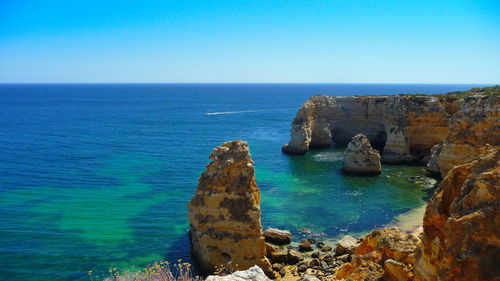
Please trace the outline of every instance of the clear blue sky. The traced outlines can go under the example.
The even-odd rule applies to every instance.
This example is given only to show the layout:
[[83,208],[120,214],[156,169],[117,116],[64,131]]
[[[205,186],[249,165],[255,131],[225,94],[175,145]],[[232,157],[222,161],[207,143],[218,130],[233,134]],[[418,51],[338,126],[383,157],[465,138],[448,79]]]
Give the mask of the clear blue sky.
[[500,83],[500,1],[472,1],[413,0],[402,1],[329,0],[319,1],[225,0],[179,1],[117,0],[0,0],[0,82],[224,82],[369,83]]

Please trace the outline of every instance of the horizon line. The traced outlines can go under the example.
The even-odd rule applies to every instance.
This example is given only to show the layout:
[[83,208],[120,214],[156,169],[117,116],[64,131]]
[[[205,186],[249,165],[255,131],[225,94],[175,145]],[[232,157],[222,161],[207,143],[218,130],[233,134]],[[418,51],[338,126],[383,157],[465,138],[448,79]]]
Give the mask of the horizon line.
[[478,82],[456,83],[445,82],[441,83],[411,82],[0,82],[0,85],[344,85],[360,84],[363,85],[493,85],[500,85],[500,83],[484,83]]

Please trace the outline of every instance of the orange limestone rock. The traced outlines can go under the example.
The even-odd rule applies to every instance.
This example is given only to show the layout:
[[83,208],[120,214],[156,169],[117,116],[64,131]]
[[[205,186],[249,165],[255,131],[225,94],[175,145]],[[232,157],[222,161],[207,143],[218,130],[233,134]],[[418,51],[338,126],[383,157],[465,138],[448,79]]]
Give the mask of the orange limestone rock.
[[427,96],[392,96],[387,98],[386,104],[385,121],[385,128],[387,136],[387,140],[384,149],[383,162],[392,163],[410,162],[418,159],[418,156],[429,155],[432,147],[444,139],[449,134],[447,113],[445,107],[437,97]]
[[406,281],[413,280],[413,266],[415,262],[414,254],[419,241],[418,237],[414,234],[409,234],[401,232],[396,228],[386,228],[376,229],[366,236],[363,240],[354,250],[354,255],[350,263],[345,263],[337,269],[334,275],[326,279],[327,281],[350,280],[362,281],[369,280]]
[[412,270],[415,262],[414,253],[420,239],[414,234],[409,234],[401,232],[396,228],[383,228],[381,229],[376,229],[366,236],[360,244],[356,246],[352,261],[344,264],[337,269],[334,275],[326,280],[374,280],[401,281],[413,280],[413,274]]
[[266,257],[265,240],[261,224],[260,197],[260,192],[255,180],[253,162],[250,155],[248,143],[240,140],[235,140],[216,147],[209,157],[211,161],[199,179],[199,184],[196,192],[188,206],[190,225],[190,235],[192,243],[192,254],[204,272],[212,273],[217,266],[223,266],[241,270],[247,269],[257,265],[267,272],[271,272],[271,265]]
[[439,173],[444,177],[455,166],[471,161],[484,152],[481,148],[487,144],[500,149],[500,96],[488,96],[476,95],[467,97],[463,101],[460,110],[455,112],[449,121],[450,135],[441,143],[436,145],[432,150],[432,157],[428,165],[428,170]]
[[477,160],[453,168],[443,180],[428,203],[424,219],[424,230],[421,244],[416,252],[415,280],[422,281],[460,281],[479,280],[483,281],[496,280],[500,277],[500,268],[498,264],[500,257],[500,152],[491,150],[489,154],[479,156]]

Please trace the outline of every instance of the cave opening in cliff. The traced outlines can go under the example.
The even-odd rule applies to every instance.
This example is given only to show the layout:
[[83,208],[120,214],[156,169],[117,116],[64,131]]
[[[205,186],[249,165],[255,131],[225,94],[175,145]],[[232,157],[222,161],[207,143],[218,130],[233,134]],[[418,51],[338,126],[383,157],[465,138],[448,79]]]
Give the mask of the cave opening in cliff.
[[383,153],[383,150],[387,141],[387,134],[385,130],[383,130],[377,134],[376,137],[371,140],[370,140],[372,147],[376,149],[381,153]]
[[[371,146],[376,149],[381,153],[383,153],[383,150],[387,141],[387,134],[384,128],[382,130],[374,132],[366,132],[366,130],[361,130],[359,133],[365,134],[369,138]],[[332,137],[332,147],[337,148],[346,148],[349,142],[357,133],[353,135],[345,134],[344,133],[336,134],[332,129],[331,133]],[[337,137],[340,135],[342,137]],[[311,147],[314,149],[315,147]]]

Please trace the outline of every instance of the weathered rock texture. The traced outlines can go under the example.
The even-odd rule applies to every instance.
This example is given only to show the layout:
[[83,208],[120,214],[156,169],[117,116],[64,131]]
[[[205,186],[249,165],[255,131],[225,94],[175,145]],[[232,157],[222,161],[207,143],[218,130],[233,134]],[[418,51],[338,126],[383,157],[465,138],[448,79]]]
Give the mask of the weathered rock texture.
[[348,145],[347,149],[345,150],[344,159],[343,171],[347,173],[353,174],[364,175],[375,175],[381,173],[381,167],[380,154],[377,150],[373,149],[367,137],[362,134],[358,134],[352,138]]
[[449,120],[450,134],[444,141],[432,149],[432,157],[428,165],[429,170],[440,174],[444,177],[453,167],[471,161],[484,152],[481,148],[487,144],[500,149],[500,96],[479,96],[470,96],[464,99],[459,111],[458,109]]
[[290,232],[285,230],[281,230],[276,228],[267,228],[264,232],[264,236],[266,241],[277,245],[282,245],[291,243],[291,240],[292,236]]
[[335,251],[335,255],[341,255],[350,253],[351,251],[358,243],[357,239],[349,235],[346,235],[338,242]]
[[403,281],[412,280],[413,276],[412,268],[415,262],[414,253],[419,241],[418,237],[414,234],[408,234],[400,232],[397,228],[385,228],[375,230],[368,234],[359,245],[355,248],[353,257],[351,262],[343,264],[337,269],[335,274],[325,280],[343,280],[347,279],[358,280],[380,280],[383,278],[388,281]]
[[330,147],[332,143],[347,144],[356,135],[360,133],[365,135],[373,146],[384,151],[382,160],[389,162],[395,162],[416,161],[425,155],[430,155],[430,149],[448,135],[449,131],[447,126],[448,116],[445,105],[438,98],[431,96],[377,96],[337,97],[317,95],[311,97],[299,110],[292,124],[290,142],[283,146],[283,151],[290,154],[303,154],[312,148]]
[[257,266],[254,266],[246,270],[241,271],[237,271],[229,275],[223,276],[210,276],[205,280],[208,281],[272,281],[265,274],[262,269]]
[[436,144],[443,140],[449,133],[448,124],[448,115],[445,107],[437,97],[427,96],[391,96],[387,98],[385,116],[385,128],[387,136],[387,140],[384,149],[383,162],[403,162],[414,161],[423,155],[430,155],[430,149]]
[[315,95],[303,104],[292,123],[290,142],[283,147],[284,152],[292,154],[304,154],[311,148],[316,148],[329,147],[333,140],[340,143],[347,144],[355,134],[362,133],[368,137],[372,143],[383,145],[386,139],[384,128],[383,117],[386,97],[336,97],[320,95]]
[[500,259],[500,153],[496,151],[469,163],[453,168],[444,179],[428,203],[424,219],[424,231],[421,245],[417,251],[415,272],[417,280],[455,281],[478,280],[500,280],[500,268],[498,263]]
[[214,149],[210,156],[211,161],[199,179],[199,184],[196,192],[188,206],[193,256],[205,272],[213,272],[216,266],[227,266],[232,268],[245,269],[257,265],[267,272],[271,272],[271,266],[266,257],[265,239],[263,233],[260,218],[260,192],[255,180],[253,162],[250,155],[248,143],[236,139],[236,141],[227,142]]

